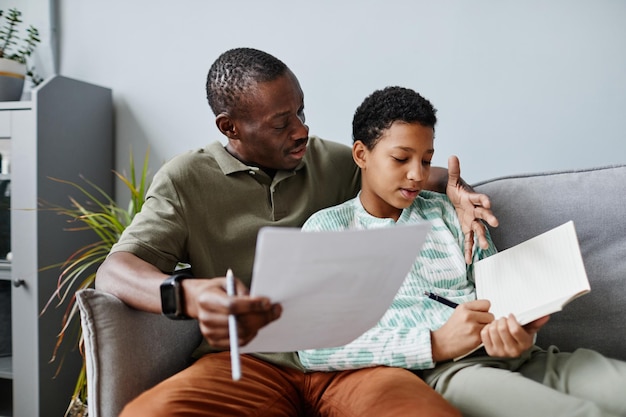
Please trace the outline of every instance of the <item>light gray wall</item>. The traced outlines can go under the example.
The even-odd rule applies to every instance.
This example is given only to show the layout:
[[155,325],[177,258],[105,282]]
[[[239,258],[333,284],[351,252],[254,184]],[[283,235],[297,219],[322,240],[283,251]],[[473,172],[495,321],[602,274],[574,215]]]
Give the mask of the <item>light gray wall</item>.
[[205,99],[204,85],[207,69],[219,54],[230,47],[253,46],[275,54],[294,70],[304,88],[307,120],[313,134],[344,143],[351,144],[351,118],[356,107],[372,90],[393,84],[414,88],[431,100],[438,109],[435,164],[445,165],[449,154],[456,153],[461,159],[463,176],[471,182],[496,176],[534,171],[589,167],[626,161],[626,0],[386,0],[255,1],[161,0],[58,0],[59,70],[61,74],[113,88],[116,107],[118,168],[125,169],[131,145],[138,160],[149,146],[154,170],[165,160],[178,153],[221,138]]

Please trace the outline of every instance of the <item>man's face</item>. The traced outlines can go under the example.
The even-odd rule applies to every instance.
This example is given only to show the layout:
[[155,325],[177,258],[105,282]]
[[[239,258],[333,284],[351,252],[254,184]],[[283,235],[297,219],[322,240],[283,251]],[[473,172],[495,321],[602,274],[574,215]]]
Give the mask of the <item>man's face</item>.
[[424,187],[430,172],[430,166],[434,151],[433,147],[434,135],[434,128],[422,126],[418,123],[409,123],[395,122],[383,134],[372,150],[368,150],[362,143],[355,143],[354,151],[355,160],[362,170],[362,184],[361,201],[365,209],[375,217],[398,219],[402,210],[410,205]]
[[308,127],[305,123],[303,93],[295,76],[289,70],[286,74],[272,81],[259,83],[252,87],[245,100],[245,111],[231,118],[237,134],[235,138],[229,138],[229,150],[239,159],[248,164],[269,170],[291,170],[296,168],[305,155],[308,138]]

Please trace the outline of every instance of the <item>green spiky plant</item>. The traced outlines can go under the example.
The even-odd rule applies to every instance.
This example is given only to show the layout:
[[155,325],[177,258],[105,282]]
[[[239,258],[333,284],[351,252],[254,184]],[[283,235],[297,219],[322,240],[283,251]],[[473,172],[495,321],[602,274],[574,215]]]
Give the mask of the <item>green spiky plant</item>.
[[[59,268],[61,270],[55,291],[42,311],[42,315],[51,305],[62,306],[67,301],[66,309],[57,338],[51,361],[55,361],[68,331],[73,330],[78,336],[77,344],[82,354],[83,340],[78,309],[76,302],[75,293],[81,289],[93,287],[97,268],[105,259],[111,248],[118,240],[122,233],[142,207],[144,202],[147,183],[149,152],[146,153],[139,179],[137,181],[132,152],[130,152],[130,174],[126,176],[114,171],[115,176],[130,190],[130,201],[127,208],[120,207],[112,197],[95,184],[81,177],[86,185],[54,178],[52,180],[68,185],[78,191],[86,200],[85,204],[69,196],[70,203],[69,208],[42,202],[41,209],[53,211],[62,216],[67,217],[67,221],[70,225],[66,230],[71,232],[92,230],[95,234],[96,240],[78,249],[64,261],[44,268],[46,270]],[[87,416],[87,383],[85,357],[65,416],[78,417]],[[56,372],[59,372],[62,365],[62,359]]]
[[[4,17],[4,21],[0,28],[0,58],[6,58],[27,65],[27,60],[41,41],[38,29],[31,25],[26,30],[26,37],[22,38],[20,35],[20,27],[23,22],[21,19],[22,12],[14,8],[10,8],[6,14],[0,9],[0,17]],[[30,78],[34,85],[38,85],[44,80],[35,71],[34,67],[27,68],[26,75]]]

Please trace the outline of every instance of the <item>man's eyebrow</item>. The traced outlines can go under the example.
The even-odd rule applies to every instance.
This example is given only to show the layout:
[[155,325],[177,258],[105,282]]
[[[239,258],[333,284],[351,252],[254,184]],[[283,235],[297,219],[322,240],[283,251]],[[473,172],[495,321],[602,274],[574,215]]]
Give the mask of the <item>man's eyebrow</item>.
[[[281,112],[278,112],[272,115],[271,118],[277,118],[286,116],[290,115],[292,111],[289,109]],[[297,111],[300,112],[304,110],[304,103],[302,103],[300,107],[299,107]]]
[[290,112],[288,109],[287,111],[285,111],[273,114],[271,117],[271,119],[274,119],[282,117],[287,116],[291,113]]

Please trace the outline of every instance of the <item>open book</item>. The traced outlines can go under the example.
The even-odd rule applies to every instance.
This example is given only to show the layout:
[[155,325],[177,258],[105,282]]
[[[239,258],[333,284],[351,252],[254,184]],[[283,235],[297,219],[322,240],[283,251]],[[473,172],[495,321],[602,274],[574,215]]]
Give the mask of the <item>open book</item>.
[[[576,298],[590,291],[590,286],[584,266],[573,222],[571,221],[510,248],[474,263],[477,299],[488,299],[491,303],[490,311],[496,319],[507,316],[512,313],[520,324],[524,325],[542,317],[562,310],[564,306]],[[455,359],[459,360],[480,348],[482,344],[471,351]]]
[[490,300],[491,304],[490,312],[497,318],[503,317],[513,313],[520,324],[524,325],[541,317],[557,312],[574,299],[590,291],[590,286],[584,266],[573,222],[571,221],[506,250],[478,262],[474,264],[477,298]]

